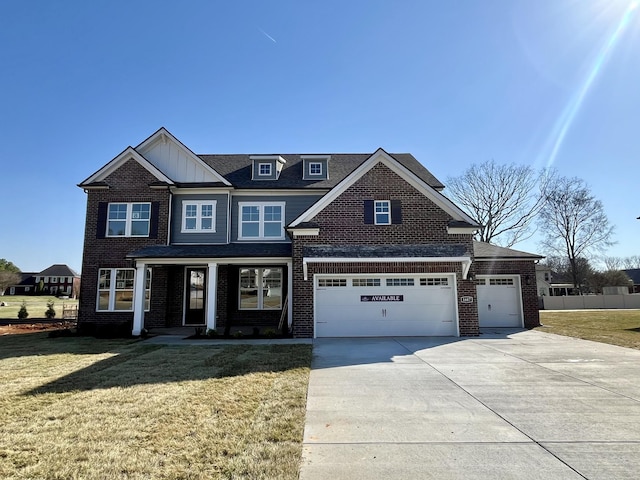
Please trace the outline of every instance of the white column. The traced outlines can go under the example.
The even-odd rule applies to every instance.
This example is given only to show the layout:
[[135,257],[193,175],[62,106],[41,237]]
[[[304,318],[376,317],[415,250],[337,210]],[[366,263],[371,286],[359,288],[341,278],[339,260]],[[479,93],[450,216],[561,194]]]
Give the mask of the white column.
[[218,263],[208,263],[207,288],[207,292],[206,323],[207,329],[216,329],[216,315],[217,293]]
[[132,335],[136,336],[140,335],[143,328],[144,322],[145,293],[146,277],[146,270],[147,272],[146,264],[142,263],[136,263],[136,271],[134,289],[134,313]]
[[293,316],[293,273],[292,260],[287,263],[287,283],[288,289],[287,287],[288,307],[287,313],[288,319],[288,326],[290,331],[291,329]]

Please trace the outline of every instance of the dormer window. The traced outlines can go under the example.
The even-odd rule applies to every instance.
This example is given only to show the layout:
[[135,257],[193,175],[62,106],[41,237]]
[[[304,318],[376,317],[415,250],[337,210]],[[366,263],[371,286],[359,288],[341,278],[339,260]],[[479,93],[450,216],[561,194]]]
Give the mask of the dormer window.
[[277,180],[279,177],[283,167],[286,163],[285,159],[278,155],[253,155],[249,157],[252,161],[252,180]]
[[328,170],[330,155],[304,155],[301,156],[303,163],[303,180],[315,180],[313,181],[325,180],[329,179]]
[[322,163],[318,162],[309,162],[309,176],[318,176],[322,175]]
[[272,164],[270,163],[259,163],[259,168],[258,175],[261,176],[271,176],[272,174]]

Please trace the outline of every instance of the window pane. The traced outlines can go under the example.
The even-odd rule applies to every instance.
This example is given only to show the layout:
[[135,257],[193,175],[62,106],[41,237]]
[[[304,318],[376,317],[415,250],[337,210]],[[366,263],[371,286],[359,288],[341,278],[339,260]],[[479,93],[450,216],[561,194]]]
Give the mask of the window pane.
[[202,205],[202,216],[205,217],[211,217],[213,213],[213,206],[211,205]]
[[187,205],[185,209],[185,215],[188,217],[195,217],[197,214],[197,205]]
[[149,221],[148,220],[144,221],[133,221],[131,228],[131,236],[148,236],[149,232]]
[[120,269],[116,271],[116,289],[120,290],[121,289],[129,289],[133,290],[134,282],[135,271],[131,269]]
[[108,236],[125,236],[126,221],[114,221],[110,220],[108,223]]
[[101,291],[99,294],[98,310],[108,310],[109,308],[109,291]]
[[259,235],[259,224],[257,223],[243,223],[242,226],[242,231],[241,236],[244,237],[258,237]]
[[204,230],[211,230],[212,228],[212,219],[210,218],[203,218],[202,220],[202,224],[201,228]]
[[266,222],[264,225],[264,236],[267,237],[281,237],[282,235],[282,226],[280,222],[275,223],[271,222],[271,223]]
[[115,291],[115,301],[114,310],[133,310],[133,291],[129,291],[125,290],[126,291]]
[[264,220],[267,221],[280,221],[281,219],[281,206],[265,206],[264,209]]
[[109,204],[109,210],[108,217],[111,221],[111,219],[122,220],[126,219],[127,209],[127,204]]
[[263,309],[280,309],[282,300],[282,269],[278,268],[267,268],[263,270],[262,282],[263,284]]
[[258,286],[256,285],[257,281],[257,269],[241,269],[240,274],[240,302],[239,309],[258,309]]
[[379,213],[381,214],[376,214],[376,223],[379,224],[383,224],[390,223],[389,219],[389,215],[384,213]]
[[132,204],[132,219],[150,219],[150,204]]
[[259,208],[256,206],[243,206],[242,209],[242,221],[259,221]]
[[196,219],[194,218],[186,218],[185,221],[185,229],[189,230],[193,230],[196,229]]
[[100,290],[105,289],[109,289],[110,287],[110,282],[111,270],[100,270],[99,273],[99,287],[98,287]]

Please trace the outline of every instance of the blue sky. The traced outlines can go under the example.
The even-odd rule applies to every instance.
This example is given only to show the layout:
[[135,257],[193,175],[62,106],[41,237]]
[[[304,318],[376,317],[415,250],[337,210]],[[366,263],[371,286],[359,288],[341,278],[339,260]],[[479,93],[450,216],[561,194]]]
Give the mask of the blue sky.
[[[1,0],[0,5],[0,206],[0,257],[10,260],[24,271],[39,271],[55,263],[64,263],[80,271],[86,198],[76,185],[130,145],[136,145],[163,125],[196,153],[374,152],[379,146],[390,152],[411,152],[442,181],[485,159],[542,166],[553,165],[561,175],[582,177],[601,201],[616,230],[617,244],[606,253],[613,256],[639,255],[640,209],[637,200],[640,142],[640,11],[630,0],[557,0],[241,1],[95,1]],[[543,254],[535,238],[514,247]]]

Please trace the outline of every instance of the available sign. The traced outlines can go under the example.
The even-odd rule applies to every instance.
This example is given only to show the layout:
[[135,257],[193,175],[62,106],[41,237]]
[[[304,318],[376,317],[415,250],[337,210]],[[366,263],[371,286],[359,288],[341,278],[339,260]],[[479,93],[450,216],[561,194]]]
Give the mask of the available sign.
[[403,295],[360,295],[360,302],[403,302]]

